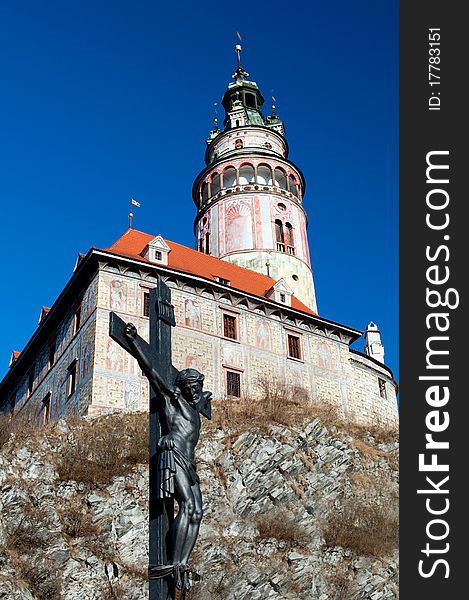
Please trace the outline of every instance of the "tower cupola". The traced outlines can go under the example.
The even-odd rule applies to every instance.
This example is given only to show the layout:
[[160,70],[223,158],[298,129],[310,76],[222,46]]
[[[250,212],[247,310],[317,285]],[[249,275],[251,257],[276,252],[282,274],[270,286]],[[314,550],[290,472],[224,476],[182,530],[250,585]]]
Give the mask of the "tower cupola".
[[193,198],[198,210],[194,225],[198,250],[249,269],[267,274],[277,281],[282,279],[296,297],[316,312],[317,308],[306,232],[307,217],[303,204],[305,181],[300,169],[288,159],[288,145],[283,124],[273,103],[271,115],[264,117],[262,110],[264,99],[256,82],[248,80],[249,75],[241,63],[241,45],[236,45],[237,67],[221,101],[225,110],[224,129],[220,131],[216,122],[208,140],[205,155],[206,168],[196,178],[193,188]]

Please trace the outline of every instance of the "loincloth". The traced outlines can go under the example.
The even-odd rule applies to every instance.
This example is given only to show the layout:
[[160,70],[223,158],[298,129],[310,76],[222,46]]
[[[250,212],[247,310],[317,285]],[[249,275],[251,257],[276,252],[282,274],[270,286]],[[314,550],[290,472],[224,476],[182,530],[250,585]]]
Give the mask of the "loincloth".
[[196,466],[195,462],[189,459],[176,447],[171,450],[165,450],[158,455],[157,466],[158,475],[157,482],[157,497],[161,499],[174,496],[174,482],[177,470],[180,470],[186,474],[190,482],[191,486],[199,483],[200,479],[196,471]]

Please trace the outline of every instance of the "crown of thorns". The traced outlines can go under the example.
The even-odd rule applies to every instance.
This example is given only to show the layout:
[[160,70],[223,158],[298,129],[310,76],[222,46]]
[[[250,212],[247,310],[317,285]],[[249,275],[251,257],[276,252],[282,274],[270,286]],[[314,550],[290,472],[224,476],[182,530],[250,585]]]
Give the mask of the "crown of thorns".
[[205,376],[195,369],[189,368],[183,370],[179,372],[174,383],[178,386],[194,382],[198,382],[203,383]]

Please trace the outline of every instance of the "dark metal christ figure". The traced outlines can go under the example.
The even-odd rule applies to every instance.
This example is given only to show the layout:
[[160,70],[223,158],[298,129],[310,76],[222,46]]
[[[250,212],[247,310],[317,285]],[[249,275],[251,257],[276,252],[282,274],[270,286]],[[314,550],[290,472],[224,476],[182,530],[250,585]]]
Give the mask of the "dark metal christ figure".
[[[197,539],[203,513],[200,488],[195,461],[195,448],[199,439],[201,423],[200,413],[211,419],[211,392],[203,391],[204,375],[194,369],[177,370],[171,364],[171,352],[170,329],[175,324],[168,288],[160,280],[151,295],[150,329],[154,332],[154,344],[149,344],[140,337],[134,324],[123,322],[115,313],[111,313],[110,324],[110,336],[133,356],[150,382],[151,397],[150,406],[150,600],[171,600],[175,598],[183,599],[190,588],[188,561]],[[178,504],[178,514],[174,519],[172,504],[173,498]]]
[[156,442],[159,452],[158,469],[160,473],[160,483],[159,490],[160,498],[174,497],[179,506],[178,515],[173,524],[171,534],[171,564],[186,564],[196,541],[203,513],[201,494],[194,456],[195,447],[198,441],[201,423],[198,406],[210,400],[211,392],[202,392],[204,375],[194,369],[186,369],[179,372],[173,386],[168,385],[162,378],[149,359],[134,342],[137,335],[136,328],[132,323],[128,323],[124,332],[130,345],[134,347],[134,356],[150,382],[159,392],[160,401],[164,403],[160,415],[164,415],[165,423],[161,423],[162,430],[166,433]]

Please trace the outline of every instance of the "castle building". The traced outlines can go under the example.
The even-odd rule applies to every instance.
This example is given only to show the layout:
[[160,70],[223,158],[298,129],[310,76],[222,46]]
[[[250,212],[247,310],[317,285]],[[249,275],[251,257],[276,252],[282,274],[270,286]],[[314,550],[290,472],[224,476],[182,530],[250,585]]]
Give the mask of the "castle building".
[[111,410],[145,410],[148,405],[148,383],[134,359],[109,338],[109,315],[112,310],[126,321],[133,321],[141,335],[148,340],[149,292],[159,278],[170,287],[177,325],[173,332],[173,362],[177,368],[195,367],[206,375],[206,388],[213,391],[215,397],[231,403],[242,397],[258,398],[266,381],[294,388],[305,403],[305,415],[318,403],[332,403],[342,415],[358,423],[397,426],[397,385],[390,370],[384,363],[384,351],[377,325],[369,323],[364,354],[349,347],[363,332],[319,316],[307,238],[307,215],[303,205],[305,179],[299,168],[289,160],[284,126],[273,106],[271,115],[264,117],[262,94],[240,63],[241,46],[237,46],[238,66],[222,100],[225,113],[222,131],[216,123],[207,140],[204,168],[194,182],[192,194],[197,210],[195,221],[195,250],[167,240],[162,236],[129,228],[110,248],[91,248],[86,255],[80,255],[70,280],[51,308],[42,307],[38,328],[22,352],[13,352],[9,370],[0,385],[0,409],[13,415],[23,414],[43,423],[63,415],[97,414]]

